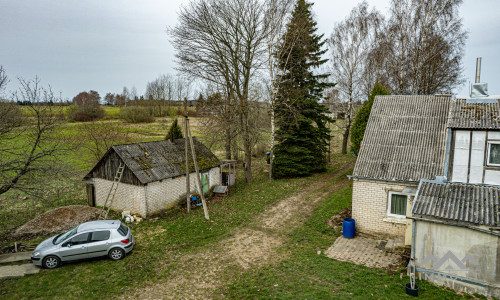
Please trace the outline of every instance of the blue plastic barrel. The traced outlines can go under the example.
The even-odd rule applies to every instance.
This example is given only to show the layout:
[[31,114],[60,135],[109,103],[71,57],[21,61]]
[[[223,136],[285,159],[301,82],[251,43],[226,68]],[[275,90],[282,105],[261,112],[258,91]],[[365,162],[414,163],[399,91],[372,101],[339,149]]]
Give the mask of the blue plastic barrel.
[[355,220],[351,218],[345,218],[343,221],[343,236],[346,238],[354,238],[355,234]]

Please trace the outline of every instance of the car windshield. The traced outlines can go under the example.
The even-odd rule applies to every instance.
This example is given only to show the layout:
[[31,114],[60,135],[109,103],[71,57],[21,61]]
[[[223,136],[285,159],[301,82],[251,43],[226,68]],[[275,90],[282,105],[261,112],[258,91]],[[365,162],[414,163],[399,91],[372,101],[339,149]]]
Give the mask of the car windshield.
[[54,239],[53,243],[57,245],[58,244],[70,237],[76,234],[77,232],[77,228],[79,227],[76,227],[72,229],[63,234],[58,236]]

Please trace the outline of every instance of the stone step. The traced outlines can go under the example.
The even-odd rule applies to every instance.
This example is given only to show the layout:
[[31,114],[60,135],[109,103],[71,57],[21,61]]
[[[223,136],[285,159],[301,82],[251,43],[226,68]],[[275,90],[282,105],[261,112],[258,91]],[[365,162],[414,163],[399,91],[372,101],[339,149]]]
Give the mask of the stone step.
[[32,252],[19,252],[15,253],[9,253],[0,255],[0,264],[3,263],[7,263],[19,261],[23,261],[30,260]]
[[35,274],[39,272],[41,268],[40,268],[30,263],[26,264],[18,265],[0,266],[0,279],[10,277],[21,277],[28,274]]

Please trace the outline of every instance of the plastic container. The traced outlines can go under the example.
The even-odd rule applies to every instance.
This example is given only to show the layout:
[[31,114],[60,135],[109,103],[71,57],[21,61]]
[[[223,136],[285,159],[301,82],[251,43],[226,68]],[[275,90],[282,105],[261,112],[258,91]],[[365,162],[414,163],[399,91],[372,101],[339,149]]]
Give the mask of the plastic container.
[[355,234],[355,220],[351,218],[345,218],[343,221],[343,236],[346,238],[354,238]]
[[418,284],[417,286],[416,284],[414,289],[411,288],[411,283],[407,283],[405,286],[406,290],[406,294],[410,295],[411,296],[418,297],[418,288],[419,290]]

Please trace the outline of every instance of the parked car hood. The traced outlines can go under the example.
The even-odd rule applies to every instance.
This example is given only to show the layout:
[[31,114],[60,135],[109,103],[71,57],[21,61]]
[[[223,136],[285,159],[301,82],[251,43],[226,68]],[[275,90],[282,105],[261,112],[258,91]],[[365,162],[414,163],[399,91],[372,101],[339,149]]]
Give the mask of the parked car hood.
[[35,251],[43,250],[48,249],[53,247],[57,247],[53,243],[54,238],[58,235],[55,235],[43,241],[36,247]]

